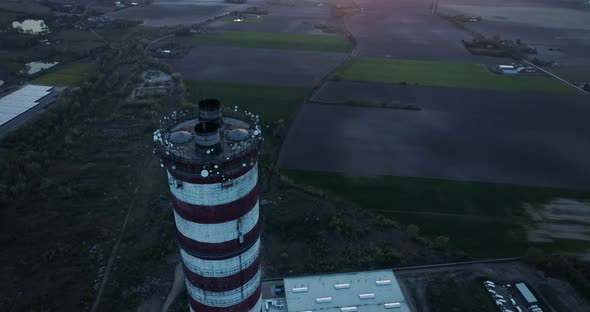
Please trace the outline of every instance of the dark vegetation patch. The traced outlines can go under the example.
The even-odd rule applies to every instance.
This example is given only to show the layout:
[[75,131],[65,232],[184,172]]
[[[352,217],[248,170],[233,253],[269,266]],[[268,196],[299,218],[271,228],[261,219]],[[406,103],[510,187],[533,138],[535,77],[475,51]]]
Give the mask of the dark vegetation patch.
[[216,98],[222,99],[226,106],[231,107],[237,106],[241,109],[245,109],[256,114],[260,114],[264,120],[272,121],[276,121],[281,119],[285,120],[292,115],[303,100],[309,89],[297,87],[289,87],[249,84],[221,82],[213,81],[194,81],[188,80],[186,82],[191,99]]
[[581,294],[586,294],[586,298],[590,299],[590,263],[584,261],[575,257],[562,254],[549,253],[537,248],[529,248],[526,252],[525,257],[525,261],[533,266],[546,272],[549,276],[567,279]]
[[464,251],[473,258],[488,258],[523,255],[526,247],[532,245],[527,242],[525,227],[530,221],[523,208],[523,203],[540,204],[547,203],[556,198],[572,198],[589,201],[590,195],[587,191],[581,191],[477,182],[466,182],[404,177],[373,177],[342,174],[286,170],[281,170],[282,173],[301,185],[308,185],[323,191],[330,197],[353,203],[362,208],[382,215],[402,224],[416,224],[423,234],[432,237],[439,235],[449,236],[449,244]]
[[322,105],[349,106],[377,108],[395,109],[404,110],[415,110],[417,111],[422,109],[418,105],[414,104],[405,104],[398,101],[381,102],[373,101],[354,101],[338,102],[334,102],[318,101],[316,100],[309,103],[324,104]]
[[204,34],[189,36],[176,36],[165,40],[165,42],[174,43],[181,43],[195,45],[201,44],[212,45],[222,45],[246,47],[260,48],[281,49],[323,51],[346,52],[352,50],[352,44],[347,37],[339,35],[320,35],[285,33],[257,32],[222,31],[217,31]]
[[291,276],[330,272],[355,271],[418,264],[436,263],[461,259],[461,255],[449,248],[445,239],[430,240],[423,237],[411,227],[407,229],[388,218],[364,211],[343,203],[335,203],[306,188],[294,188],[291,181],[284,179],[277,191],[262,196],[261,207],[264,218],[264,228],[263,237],[265,272],[265,277]]
[[[159,188],[166,185],[164,177],[151,152],[151,134],[155,126],[154,116],[160,115],[166,102],[146,102],[142,110],[128,110],[123,104],[142,68],[150,66],[151,61],[144,59],[141,47],[132,43],[123,50],[110,50],[94,59],[98,71],[96,75],[86,78],[80,89],[62,95],[55,104],[55,108],[2,139],[0,158],[0,215],[2,231],[0,238],[3,249],[0,259],[2,270],[0,311],[41,310],[81,311],[86,309],[91,305],[115,240],[120,232],[127,210],[131,207],[130,233],[143,231],[146,216],[159,207],[152,205],[159,196]],[[152,257],[146,257],[145,261],[133,264],[139,267],[138,275],[146,276],[147,269],[162,262]],[[170,244],[167,236],[161,241],[152,238],[151,244]],[[117,303],[119,307],[134,303],[131,299]],[[130,310],[129,306],[115,310]],[[133,230],[138,225],[142,230]]]
[[[481,286],[481,282],[477,279],[458,276],[451,276],[434,273],[427,287],[426,292],[429,307],[432,312],[476,311],[487,312],[497,311],[497,307],[492,302],[485,289]],[[460,272],[456,275],[462,275]]]

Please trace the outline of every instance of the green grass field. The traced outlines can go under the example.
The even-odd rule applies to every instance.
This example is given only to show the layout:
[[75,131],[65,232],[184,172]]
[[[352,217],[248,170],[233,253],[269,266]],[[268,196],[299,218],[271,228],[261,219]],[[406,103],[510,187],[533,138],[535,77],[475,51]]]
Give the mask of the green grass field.
[[183,43],[192,44],[225,45],[258,48],[287,49],[300,50],[346,52],[352,49],[352,43],[345,36],[333,35],[321,35],[299,34],[288,33],[254,32],[222,31],[204,35],[192,36],[177,36],[168,38],[165,42]]
[[340,79],[376,82],[416,84],[434,86],[491,89],[504,90],[550,92],[567,93],[576,93],[575,89],[565,85],[553,78],[542,76],[507,76],[491,73],[484,65],[455,62],[444,62],[364,58],[356,58],[344,66],[339,72]]
[[293,114],[309,90],[305,88],[295,87],[272,86],[234,83],[207,81],[186,81],[190,96],[191,101],[196,102],[201,99],[206,98],[219,98],[226,107],[238,106],[239,108],[247,110],[260,115],[262,121],[271,120],[287,119]]
[[63,86],[72,86],[77,85],[83,81],[86,78],[92,75],[96,70],[96,64],[92,63],[76,63],[72,64],[69,64],[57,69],[57,70],[50,72],[35,79],[34,80],[35,83],[50,85]]
[[[528,203],[535,205],[546,203],[556,198],[572,198],[582,200],[590,200],[590,192],[478,182],[466,182],[406,177],[367,177],[333,173],[281,170],[282,174],[290,178],[299,184],[312,186],[325,192],[329,197],[354,203],[360,207],[389,217],[403,224],[417,224],[425,235],[447,235],[451,244],[461,249],[474,258],[486,258],[522,255],[528,246],[524,226],[530,222],[521,204]],[[561,250],[576,251],[581,242],[564,240],[548,244],[536,245],[551,250]]]

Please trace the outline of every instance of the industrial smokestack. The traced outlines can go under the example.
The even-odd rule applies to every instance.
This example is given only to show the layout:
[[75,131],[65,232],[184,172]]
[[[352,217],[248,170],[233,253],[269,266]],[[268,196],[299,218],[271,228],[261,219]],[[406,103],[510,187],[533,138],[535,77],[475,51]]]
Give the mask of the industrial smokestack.
[[214,120],[220,117],[218,100],[204,100],[199,105],[201,109],[198,119],[190,114],[166,118],[159,129],[154,132],[154,145],[155,151],[167,173],[172,199],[176,237],[180,252],[189,302],[189,312],[261,312],[263,308],[261,278],[261,248],[260,237],[262,224],[259,208],[258,160],[263,139],[257,117],[236,113],[219,123]]
[[195,133],[195,143],[197,152],[200,153],[215,155],[217,155],[222,151],[219,129],[219,125],[216,123],[208,121],[204,122],[201,122],[196,125],[194,129]]
[[222,121],[221,108],[221,102],[216,99],[204,99],[199,102],[199,118],[201,122],[211,122],[221,126]]

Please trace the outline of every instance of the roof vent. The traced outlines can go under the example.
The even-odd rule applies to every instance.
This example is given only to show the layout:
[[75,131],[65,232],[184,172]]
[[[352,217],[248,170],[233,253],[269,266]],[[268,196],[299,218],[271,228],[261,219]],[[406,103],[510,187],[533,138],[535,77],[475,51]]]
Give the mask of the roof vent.
[[357,311],[357,307],[356,306],[353,306],[349,307],[342,307],[340,310],[343,312],[353,312]]
[[386,309],[400,308],[401,306],[400,302],[395,302],[393,303],[385,303],[384,306]]
[[294,287],[296,288],[292,288],[292,292],[294,293],[298,293],[307,292],[308,290],[308,288],[306,287]]
[[373,293],[367,293],[363,294],[359,294],[359,298],[362,299],[371,299],[375,297],[375,294]]
[[376,283],[377,286],[389,285],[391,284],[391,280],[377,280]]
[[350,288],[350,284],[346,283],[342,283],[344,284],[336,284],[334,285],[335,289],[345,289]]
[[332,297],[323,297],[319,298],[316,298],[316,303],[327,303],[332,302]]

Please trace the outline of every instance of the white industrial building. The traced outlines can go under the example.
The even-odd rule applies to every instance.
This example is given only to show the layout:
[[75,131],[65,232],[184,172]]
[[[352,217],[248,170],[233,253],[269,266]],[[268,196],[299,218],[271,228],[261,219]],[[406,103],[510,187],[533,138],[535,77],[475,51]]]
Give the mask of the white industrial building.
[[4,125],[33,108],[42,103],[44,99],[50,95],[54,94],[54,87],[39,85],[27,85],[1,98],[0,99],[0,128]]
[[284,289],[283,297],[274,296],[266,299],[263,292],[264,312],[275,312],[279,311],[294,312],[313,312],[317,311],[328,312],[409,312],[410,310],[394,274],[392,270],[373,271],[337,274],[321,275],[287,278],[283,279]]

